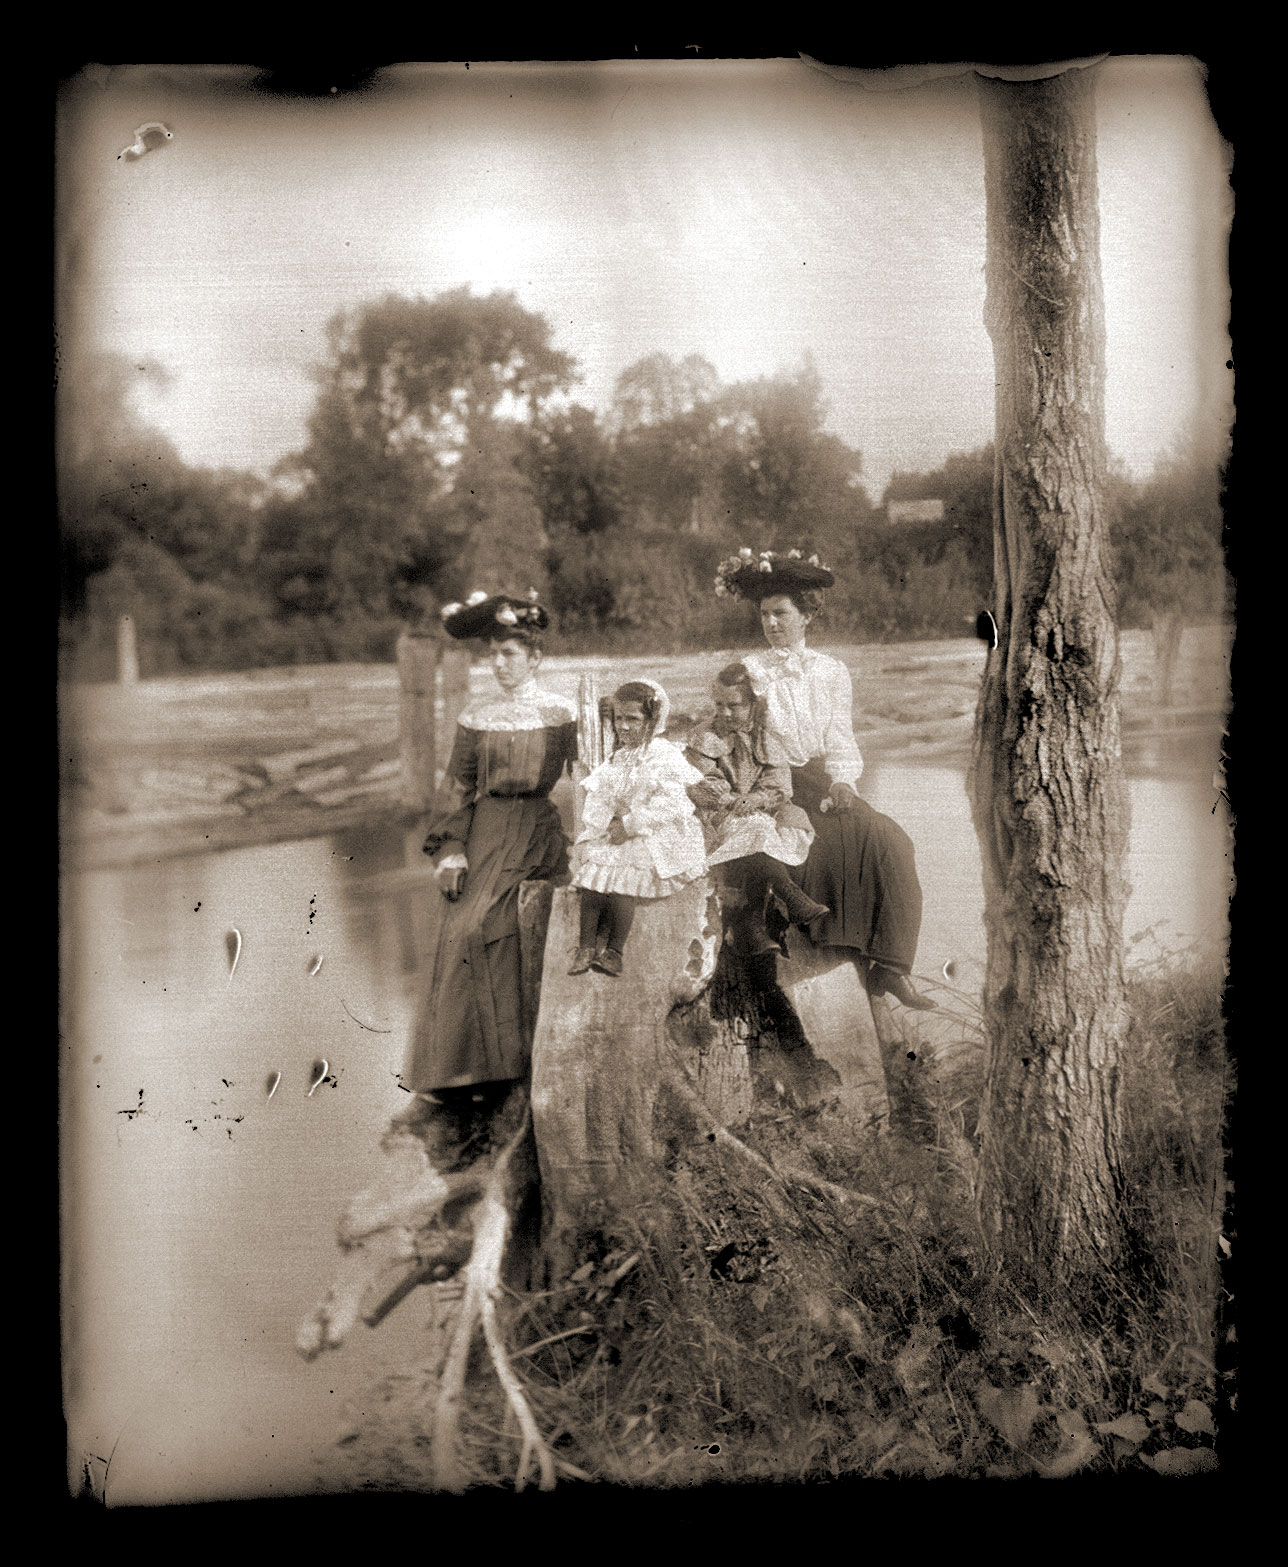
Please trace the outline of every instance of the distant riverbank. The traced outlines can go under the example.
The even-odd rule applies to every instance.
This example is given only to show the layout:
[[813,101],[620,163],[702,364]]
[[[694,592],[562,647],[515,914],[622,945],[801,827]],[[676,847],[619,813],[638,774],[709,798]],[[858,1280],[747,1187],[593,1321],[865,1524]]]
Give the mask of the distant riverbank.
[[[347,664],[172,677],[119,685],[68,686],[60,694],[62,847],[68,868],[91,868],[308,837],[364,821],[399,818],[398,677],[394,666]],[[868,763],[965,766],[985,649],[977,640],[820,647],[845,661],[855,678],[855,732]],[[1161,709],[1153,698],[1153,648],[1148,633],[1128,632],[1122,636],[1124,749],[1129,768],[1148,772],[1186,764],[1210,750],[1215,767],[1228,692],[1228,631],[1212,624],[1186,629],[1175,678],[1173,707]],[[674,737],[703,713],[710,677],[737,654],[736,650],[662,657],[549,657],[542,670],[549,687],[573,697],[582,674],[594,674],[605,692],[624,679],[645,674],[663,683],[672,699]],[[471,689],[485,691],[491,676],[481,661],[472,671]]]

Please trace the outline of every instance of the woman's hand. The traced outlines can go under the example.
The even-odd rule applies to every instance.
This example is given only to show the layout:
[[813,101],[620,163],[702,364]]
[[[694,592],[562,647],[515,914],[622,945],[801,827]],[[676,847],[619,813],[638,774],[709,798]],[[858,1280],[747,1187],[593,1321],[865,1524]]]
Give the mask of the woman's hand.
[[619,846],[627,841],[628,835],[620,817],[614,816],[608,826],[607,835],[611,844]]
[[435,880],[442,895],[449,901],[455,901],[460,897],[467,872],[467,867],[460,865],[451,865],[443,864],[435,869]]
[[825,814],[833,810],[844,813],[853,811],[858,807],[859,797],[849,785],[839,781],[832,784],[827,795],[819,806],[820,813]]
[[724,803],[728,790],[707,779],[700,783],[689,787],[688,792],[690,798],[699,808],[712,809]]

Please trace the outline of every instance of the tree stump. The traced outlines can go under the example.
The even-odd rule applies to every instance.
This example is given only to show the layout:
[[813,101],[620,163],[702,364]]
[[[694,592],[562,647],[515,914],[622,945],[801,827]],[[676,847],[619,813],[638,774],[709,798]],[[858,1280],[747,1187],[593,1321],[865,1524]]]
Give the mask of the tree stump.
[[[567,975],[567,963],[577,945],[577,894],[570,888],[554,892],[532,1062],[532,1107],[546,1221],[543,1250],[552,1277],[568,1259],[576,1232],[606,1207],[632,1202],[636,1180],[662,1170],[677,1150],[713,1129],[744,1124],[756,1110],[839,1102],[858,1125],[883,1130],[889,1113],[881,1029],[849,953],[789,937],[789,957],[742,957],[722,942],[720,903],[705,880],[668,899],[640,904],[619,980],[597,974]],[[891,1036],[884,1054],[896,1062],[904,1052],[899,1025],[886,1013],[882,1025]]]
[[659,1161],[665,1149],[654,1122],[660,1084],[677,1069],[667,1064],[672,1048],[669,1026],[672,1009],[694,995],[712,971],[718,926],[717,905],[705,878],[667,899],[640,901],[619,979],[591,972],[571,977],[566,970],[578,943],[579,898],[575,888],[554,891],[546,945],[546,961],[534,1038],[531,1087],[533,1118],[549,1233],[562,1234],[594,1203],[611,1199],[632,1167]]
[[[494,1108],[476,1159],[460,1167],[457,1148],[435,1136],[435,1122],[391,1128],[384,1139],[385,1165],[375,1180],[352,1199],[338,1227],[342,1261],[330,1287],[301,1325],[296,1347],[307,1359],[338,1348],[359,1320],[374,1327],[417,1286],[458,1276],[464,1283],[431,1395],[427,1429],[435,1488],[458,1491],[468,1484],[459,1427],[473,1345],[479,1332],[523,1440],[516,1482],[521,1487],[535,1466],[543,1489],[554,1484],[557,1459],[542,1437],[510,1357],[500,1311],[505,1284],[522,1290],[538,1276],[559,1281],[571,1271],[581,1232],[653,1195],[674,1157],[702,1137],[713,1137],[758,1168],[781,1208],[780,1187],[798,1185],[836,1192],[812,1172],[774,1166],[730,1132],[765,1107],[799,1109],[823,1100],[838,1102],[859,1125],[879,1131],[889,1111],[882,1057],[905,1041],[886,1007],[870,1004],[850,953],[789,936],[787,955],[745,956],[723,943],[721,903],[705,878],[668,899],[640,902],[620,977],[566,973],[578,941],[579,897],[575,889],[527,882],[519,894],[522,1014],[532,1036],[531,1083],[517,1083]],[[539,1257],[532,1254],[538,1186],[544,1210]]]

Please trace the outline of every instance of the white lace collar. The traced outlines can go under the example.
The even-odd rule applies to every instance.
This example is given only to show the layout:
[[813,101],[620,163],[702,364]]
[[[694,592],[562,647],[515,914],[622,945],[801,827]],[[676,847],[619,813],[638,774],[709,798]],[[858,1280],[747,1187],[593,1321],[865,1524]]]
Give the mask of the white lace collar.
[[557,727],[576,722],[577,714],[575,705],[567,699],[542,688],[533,676],[512,692],[485,697],[468,705],[459,718],[462,727],[489,732],[520,731]]

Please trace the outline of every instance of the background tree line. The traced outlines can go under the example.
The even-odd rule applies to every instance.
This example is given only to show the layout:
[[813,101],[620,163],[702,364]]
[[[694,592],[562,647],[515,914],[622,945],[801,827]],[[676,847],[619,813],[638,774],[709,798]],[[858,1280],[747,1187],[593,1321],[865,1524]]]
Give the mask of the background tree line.
[[[129,388],[137,371],[163,382],[159,369],[104,359],[62,377],[59,388],[59,491],[64,669],[81,679],[113,676],[117,617],[135,617],[144,673],[392,657],[398,632],[477,587],[542,590],[565,650],[651,651],[736,645],[755,638],[746,608],[717,602],[710,588],[719,559],[742,545],[815,551],[839,573],[826,635],[868,641],[964,636],[991,597],[993,447],[951,456],[933,473],[895,473],[877,508],[862,484],[861,454],[824,429],[827,408],[819,375],[809,361],[771,377],[727,385],[701,356],[648,355],[623,371],[605,417],[571,399],[576,364],[552,344],[550,325],[504,292],[478,297],[463,288],[426,300],[388,296],[333,317],[305,443],[266,480],[244,473],[195,469],[130,410]],[[1143,482],[1116,477],[1110,499],[1123,623],[1170,628],[1225,609],[1219,458],[1195,448],[1176,453]],[[944,501],[943,521],[888,523],[885,505],[924,497]]]

